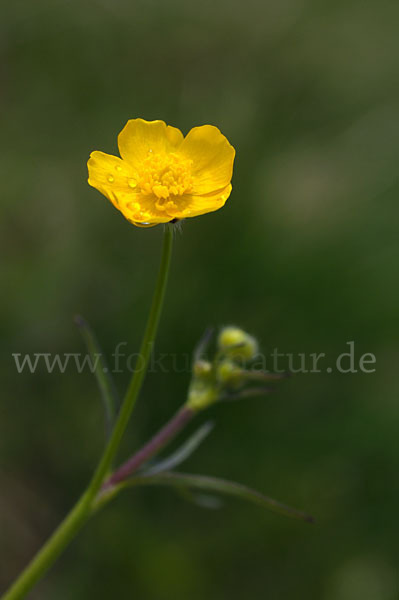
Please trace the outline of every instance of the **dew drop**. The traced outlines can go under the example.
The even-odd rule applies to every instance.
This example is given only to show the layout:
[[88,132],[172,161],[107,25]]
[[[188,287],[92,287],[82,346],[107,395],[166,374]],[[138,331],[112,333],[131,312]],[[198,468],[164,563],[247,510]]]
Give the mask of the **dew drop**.
[[114,178],[111,174],[109,177],[108,175],[108,180],[110,183],[114,182]]
[[137,185],[135,180],[133,179],[129,179],[128,184],[130,188],[135,188]]
[[119,165],[116,166],[116,171],[121,172],[122,171],[122,167]]

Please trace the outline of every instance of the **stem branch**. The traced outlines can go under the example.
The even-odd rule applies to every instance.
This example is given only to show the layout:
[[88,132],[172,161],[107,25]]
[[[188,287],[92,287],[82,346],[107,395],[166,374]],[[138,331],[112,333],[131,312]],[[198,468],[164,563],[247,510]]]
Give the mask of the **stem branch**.
[[191,409],[184,405],[142,448],[116,470],[105,482],[102,487],[102,491],[106,491],[125,480],[128,476],[137,471],[140,466],[160,451],[193,417],[196,413]]

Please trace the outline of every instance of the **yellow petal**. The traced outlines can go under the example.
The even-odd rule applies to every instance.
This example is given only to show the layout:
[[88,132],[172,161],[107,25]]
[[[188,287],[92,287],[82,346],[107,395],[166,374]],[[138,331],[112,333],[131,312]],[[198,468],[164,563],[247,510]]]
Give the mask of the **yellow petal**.
[[154,198],[137,193],[132,198],[127,200],[127,202],[123,201],[120,205],[120,209],[125,218],[136,225],[144,227],[151,226],[162,223],[166,223],[173,219],[174,217],[164,211],[157,210]]
[[97,189],[103,194],[119,209],[121,202],[126,201],[126,195],[129,199],[135,193],[134,189],[136,185],[135,173],[126,162],[115,156],[98,151],[93,151],[88,162],[89,177],[88,184]]
[[197,195],[205,194],[225,188],[231,181],[235,151],[226,138],[217,127],[209,125],[205,125],[200,127],[196,127],[191,130],[184,139],[178,151],[187,158],[192,160],[192,169],[193,181],[192,194]]
[[201,195],[186,195],[179,198],[177,210],[173,211],[174,218],[181,219],[198,216],[206,213],[215,211],[223,207],[231,192],[232,188],[231,183],[223,189],[209,194],[199,196]]
[[167,126],[165,122],[160,120],[148,121],[138,118],[129,120],[118,136],[118,146],[122,158],[133,166],[139,166],[142,161],[148,156],[149,152],[158,153],[170,152],[176,149],[180,145],[183,140],[183,136],[178,128]]

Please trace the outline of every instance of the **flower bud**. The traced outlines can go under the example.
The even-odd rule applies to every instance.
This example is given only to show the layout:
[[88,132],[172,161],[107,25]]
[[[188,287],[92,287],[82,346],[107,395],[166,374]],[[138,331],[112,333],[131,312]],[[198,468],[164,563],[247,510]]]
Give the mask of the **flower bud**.
[[196,411],[205,409],[210,405],[214,403],[218,398],[218,394],[214,386],[205,383],[195,379],[190,387],[186,406],[192,410]]
[[253,359],[258,351],[258,345],[256,339],[241,329],[233,326],[229,326],[224,328],[220,333],[218,339],[218,343],[219,349],[232,358],[247,361]]
[[202,359],[198,359],[194,364],[193,368],[193,372],[195,377],[205,377],[209,376],[212,372],[212,364],[208,361]]
[[241,386],[244,382],[242,375],[243,372],[241,368],[236,365],[232,360],[227,359],[223,360],[218,364],[216,373],[218,382],[223,387],[237,388]]

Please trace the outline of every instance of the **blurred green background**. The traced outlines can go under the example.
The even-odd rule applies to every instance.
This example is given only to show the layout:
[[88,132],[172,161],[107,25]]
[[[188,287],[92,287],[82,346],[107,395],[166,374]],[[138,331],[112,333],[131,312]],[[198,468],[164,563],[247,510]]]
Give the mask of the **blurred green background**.
[[[398,385],[394,378],[398,363],[398,309],[399,7],[397,2],[287,0],[210,2],[101,0],[9,2],[0,24],[1,78],[1,296],[0,545],[0,585],[4,589],[64,516],[87,482],[103,444],[103,421],[96,383],[89,372],[17,373],[12,354],[85,352],[72,318],[78,312],[87,316],[109,359],[120,341],[127,341],[129,352],[137,352],[159,259],[162,228],[143,230],[132,227],[98,192],[87,185],[86,159],[94,148],[116,154],[116,136],[128,118],[162,119],[186,132],[194,125],[215,123],[237,149],[232,194],[224,210],[185,222],[176,242],[170,282],[156,350],[169,353],[189,353],[207,325],[238,324],[259,337],[264,352],[325,353],[333,361],[354,340],[356,356],[372,351],[377,359],[375,374],[318,373],[299,375],[281,385],[275,395],[217,407],[211,412],[217,428],[183,470],[235,479],[316,515],[317,525],[308,526],[228,498],[221,510],[201,510],[165,488],[126,492],[87,527],[30,597],[37,599],[77,600],[112,597],[151,600],[271,598],[315,598],[325,600],[392,600],[398,598]],[[149,437],[184,400],[189,372],[149,374],[121,452],[121,459]],[[117,374],[117,387],[122,395],[130,373]]]

